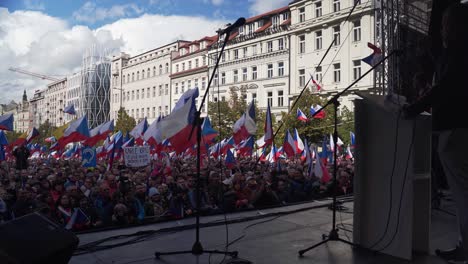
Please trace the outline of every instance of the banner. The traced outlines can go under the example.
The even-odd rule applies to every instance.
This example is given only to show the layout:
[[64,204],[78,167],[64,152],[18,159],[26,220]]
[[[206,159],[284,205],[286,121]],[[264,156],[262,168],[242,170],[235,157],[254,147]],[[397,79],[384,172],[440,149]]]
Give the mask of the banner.
[[82,152],[82,166],[85,167],[96,167],[96,152],[93,148],[89,147],[83,147]]
[[146,166],[150,164],[150,147],[148,146],[138,146],[134,147],[125,147],[123,148],[124,152],[124,156],[125,164],[128,167],[142,167]]

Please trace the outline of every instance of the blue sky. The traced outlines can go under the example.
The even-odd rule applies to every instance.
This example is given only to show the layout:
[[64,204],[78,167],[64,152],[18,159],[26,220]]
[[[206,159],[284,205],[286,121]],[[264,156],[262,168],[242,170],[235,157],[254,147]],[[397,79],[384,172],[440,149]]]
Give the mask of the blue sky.
[[133,1],[115,0],[0,0],[0,72],[0,94],[5,95],[0,97],[0,103],[20,99],[25,89],[31,98],[35,90],[46,89],[47,81],[9,71],[8,67],[16,67],[29,71],[56,77],[70,75],[80,70],[83,53],[93,45],[97,45],[109,51],[110,55],[123,52],[133,55],[167,44],[176,40],[195,40],[215,35],[216,30],[223,27],[227,23],[232,23],[240,17],[250,17],[287,5],[290,0],[139,0]]

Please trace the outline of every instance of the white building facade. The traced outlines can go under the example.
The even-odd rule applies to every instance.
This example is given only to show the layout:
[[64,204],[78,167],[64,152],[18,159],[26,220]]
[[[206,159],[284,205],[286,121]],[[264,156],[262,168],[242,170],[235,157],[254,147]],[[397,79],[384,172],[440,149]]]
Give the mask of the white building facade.
[[[79,72],[71,75],[67,77],[67,84],[66,89],[67,93],[66,106],[73,105],[75,110],[77,114],[81,112],[80,106],[82,105],[81,100],[81,87],[82,77],[81,72]],[[65,114],[64,119],[65,117],[65,122],[70,122],[75,116],[69,114]]]
[[45,104],[45,118],[44,122],[48,120],[51,125],[57,127],[61,126],[65,124],[64,113],[63,111],[66,105],[67,99],[67,77],[58,81],[48,84],[46,89],[44,98]]
[[47,118],[46,116],[45,103],[45,91],[43,90],[36,90],[34,94],[32,99],[29,101],[30,105],[30,115],[32,122],[32,126],[38,128],[39,128],[40,125],[44,123]]
[[180,46],[187,43],[187,41],[177,41],[166,45],[137,55],[132,57],[127,54],[122,53],[112,59],[111,98],[110,118],[117,120],[119,107],[123,107],[129,115],[139,121],[146,117],[150,123],[160,115],[168,115],[173,105],[171,90],[171,58],[177,54]]
[[[284,7],[247,19],[245,24],[230,35],[230,40],[227,44],[213,82],[213,86],[210,94],[213,101],[222,100],[229,100],[230,89],[238,91],[242,88],[247,89],[247,101],[256,100],[258,108],[265,111],[269,102],[272,113],[279,117],[281,112],[288,110],[288,98],[290,82],[289,78],[290,66],[289,52],[290,48],[288,32],[291,21],[289,7]],[[215,48],[209,51],[210,59],[209,75],[214,69],[215,59],[219,51]],[[221,41],[216,48],[220,48]],[[219,99],[218,96],[218,84],[219,88]]]
[[[289,32],[291,41],[291,69],[290,74],[291,78],[290,97],[297,96],[312,74],[315,79],[322,86],[322,90],[318,93],[324,95],[331,95],[341,91],[371,67],[360,60],[371,54],[372,50],[367,47],[368,42],[374,43],[374,19],[372,7],[372,1],[360,2],[356,7],[348,22],[344,22],[354,4],[354,0],[327,0],[321,1],[301,0],[290,3],[291,17],[291,27]],[[372,89],[374,86],[373,72],[352,87],[351,91]],[[341,105],[353,110],[352,100],[356,97],[348,94],[340,99]],[[334,44],[320,66],[319,64],[327,49],[335,38]]]

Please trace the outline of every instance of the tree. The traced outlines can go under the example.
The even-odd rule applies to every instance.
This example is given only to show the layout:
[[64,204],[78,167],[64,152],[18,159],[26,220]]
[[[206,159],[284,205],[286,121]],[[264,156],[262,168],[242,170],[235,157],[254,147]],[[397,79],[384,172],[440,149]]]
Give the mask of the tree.
[[134,118],[129,116],[125,110],[125,108],[121,107],[118,112],[118,115],[114,131],[120,131],[124,134],[131,131],[136,125],[136,122]]
[[37,128],[39,132],[39,136],[35,138],[32,142],[33,143],[35,143],[44,144],[44,140],[49,137],[52,136],[52,132],[57,128],[53,126],[52,125],[52,124],[47,120]]

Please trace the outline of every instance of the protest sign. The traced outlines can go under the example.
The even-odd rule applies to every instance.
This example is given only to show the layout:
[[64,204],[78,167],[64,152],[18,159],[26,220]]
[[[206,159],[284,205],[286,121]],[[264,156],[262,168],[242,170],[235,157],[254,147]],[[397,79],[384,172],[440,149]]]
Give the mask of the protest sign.
[[134,147],[125,147],[123,148],[124,152],[124,156],[125,164],[128,167],[142,167],[146,166],[150,164],[150,147],[148,146],[138,146]]

